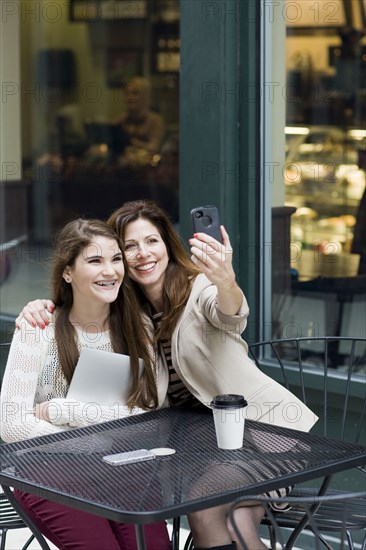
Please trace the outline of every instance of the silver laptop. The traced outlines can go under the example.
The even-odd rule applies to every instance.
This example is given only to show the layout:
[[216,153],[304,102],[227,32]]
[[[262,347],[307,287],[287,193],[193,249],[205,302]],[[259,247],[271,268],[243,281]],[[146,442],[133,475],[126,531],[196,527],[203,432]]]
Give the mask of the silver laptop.
[[[82,348],[67,395],[67,399],[85,402],[93,402],[103,405],[112,405],[116,402],[124,404],[127,402],[132,382],[132,377],[130,365],[130,357],[126,355],[120,354],[92,348]],[[143,362],[140,358],[140,377],[143,370]]]

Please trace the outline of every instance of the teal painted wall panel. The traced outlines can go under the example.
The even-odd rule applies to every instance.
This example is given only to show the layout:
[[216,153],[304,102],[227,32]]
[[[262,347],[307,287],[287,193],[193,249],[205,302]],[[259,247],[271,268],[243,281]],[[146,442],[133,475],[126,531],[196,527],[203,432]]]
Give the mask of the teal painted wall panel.
[[196,0],[181,0],[180,138],[180,231],[185,243],[192,232],[189,214],[192,207],[204,204],[216,204],[219,208],[222,222],[229,232],[234,250],[234,264],[239,283],[246,295],[250,306],[250,326],[254,328],[252,340],[257,338],[258,294],[259,287],[258,254],[250,255],[258,245],[259,209],[259,181],[257,177],[259,161],[259,94],[257,83],[259,76],[259,27],[253,18],[247,16],[247,10],[242,10],[244,3],[211,2]]

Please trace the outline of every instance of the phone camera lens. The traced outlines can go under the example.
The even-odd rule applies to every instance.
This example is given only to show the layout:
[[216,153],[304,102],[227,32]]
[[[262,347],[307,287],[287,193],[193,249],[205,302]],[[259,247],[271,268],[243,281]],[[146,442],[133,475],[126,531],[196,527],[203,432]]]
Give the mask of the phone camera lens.
[[212,223],[212,218],[210,216],[206,215],[202,217],[202,222],[201,220],[202,225],[206,228],[210,227]]
[[195,214],[195,217],[198,218],[202,218],[203,214],[201,211],[197,211]]

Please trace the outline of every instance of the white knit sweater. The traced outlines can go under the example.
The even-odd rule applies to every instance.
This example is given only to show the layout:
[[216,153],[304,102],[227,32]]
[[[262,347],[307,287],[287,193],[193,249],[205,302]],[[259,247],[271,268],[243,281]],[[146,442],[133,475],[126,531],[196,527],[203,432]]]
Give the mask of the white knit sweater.
[[[15,332],[11,346],[4,376],[0,400],[1,430],[1,438],[7,442],[12,442],[114,419],[146,411],[137,407],[131,410],[121,403],[114,403],[107,406],[94,403],[84,403],[67,400],[68,384],[59,365],[53,322],[44,330],[30,327],[24,320],[20,329]],[[87,333],[77,329],[77,344],[79,348],[90,347],[113,352],[109,332]],[[37,418],[34,413],[35,405],[46,401],[50,402],[49,411],[51,422],[44,421]]]

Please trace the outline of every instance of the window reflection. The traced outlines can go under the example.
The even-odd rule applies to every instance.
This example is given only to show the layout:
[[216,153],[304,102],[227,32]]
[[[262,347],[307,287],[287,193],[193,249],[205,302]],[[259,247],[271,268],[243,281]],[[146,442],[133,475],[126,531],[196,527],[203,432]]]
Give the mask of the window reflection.
[[[21,51],[21,100],[23,176],[28,185],[29,233],[21,251],[12,257],[11,268],[1,288],[2,313],[15,314],[29,299],[48,294],[48,273],[46,269],[50,259],[49,245],[57,229],[76,216],[106,218],[125,201],[143,198],[155,199],[167,210],[174,222],[178,225],[179,157],[179,78],[180,28],[178,0],[70,0],[45,4],[36,0],[19,0],[19,15]],[[23,258],[34,258],[34,262],[26,262]]]
[[[36,240],[45,241],[70,218],[80,214],[105,218],[124,201],[143,197],[157,200],[168,210],[174,221],[178,223],[178,168],[171,165],[178,162],[179,145],[178,140],[179,10],[178,0],[151,2],[144,0],[138,2],[70,0],[70,10],[64,9],[56,24],[44,18],[33,22],[29,17],[24,23],[23,33],[40,34],[31,44],[23,42],[23,57],[27,62],[35,54],[36,72],[28,76],[30,84],[37,80],[40,90],[40,100],[31,104],[24,100],[24,120],[31,120],[26,147],[29,152],[28,162],[34,205],[34,234]],[[174,53],[175,63],[161,64],[160,55]],[[47,216],[37,216],[39,210],[47,212]]]
[[[278,212],[273,213],[273,242],[284,236],[286,253],[278,265],[273,265],[273,317],[272,336],[279,337],[333,335],[366,337],[366,212],[365,184],[366,126],[366,40],[362,29],[348,24],[354,22],[355,3],[349,3],[343,21],[326,28],[320,18],[312,23],[297,21],[295,26],[287,21],[286,55],[287,93],[286,126],[286,157],[284,175],[285,210],[282,217],[290,220],[278,227]],[[283,279],[279,278],[279,269],[283,269]]]

